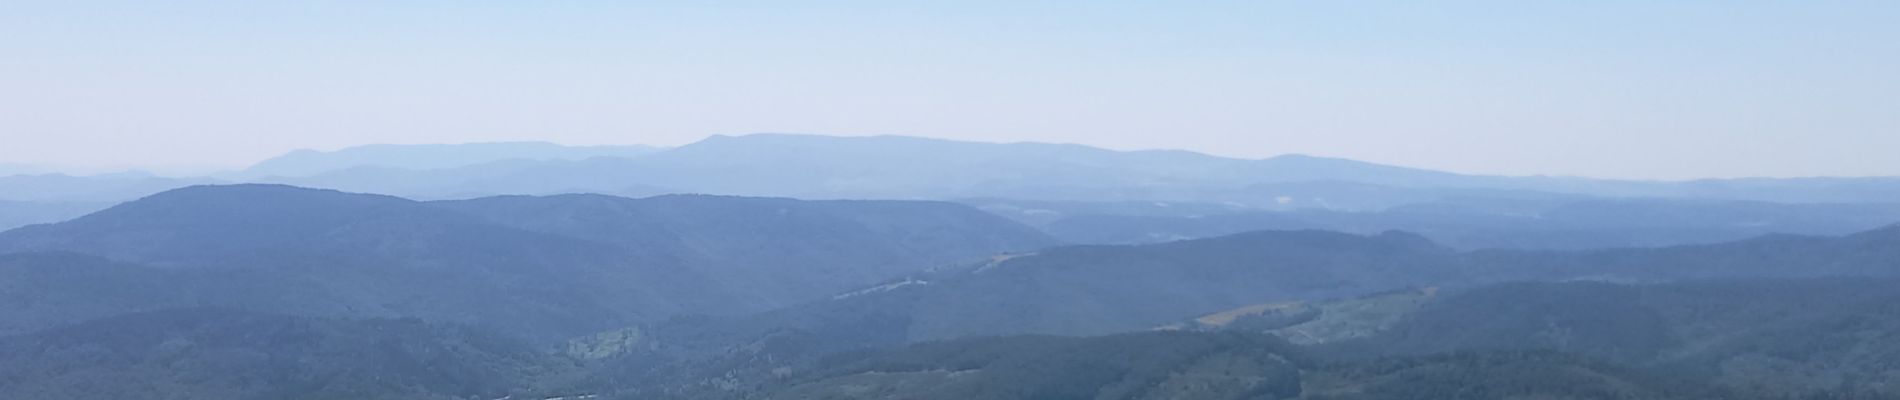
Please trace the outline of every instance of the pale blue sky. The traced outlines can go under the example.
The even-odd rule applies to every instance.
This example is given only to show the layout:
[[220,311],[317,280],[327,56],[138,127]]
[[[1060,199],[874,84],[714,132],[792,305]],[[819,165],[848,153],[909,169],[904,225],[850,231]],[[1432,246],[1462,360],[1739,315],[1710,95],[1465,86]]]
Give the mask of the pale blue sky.
[[572,144],[683,144],[711,134],[794,132],[848,135],[897,134],[985,141],[1075,142],[1119,149],[1179,148],[1240,157],[1306,153],[1463,172],[1641,178],[1900,174],[1900,1],[1107,2],[962,1],[954,2],[500,2],[112,2],[0,0],[0,162],[76,165],[242,165],[295,148],[331,149],[355,144],[541,140]]

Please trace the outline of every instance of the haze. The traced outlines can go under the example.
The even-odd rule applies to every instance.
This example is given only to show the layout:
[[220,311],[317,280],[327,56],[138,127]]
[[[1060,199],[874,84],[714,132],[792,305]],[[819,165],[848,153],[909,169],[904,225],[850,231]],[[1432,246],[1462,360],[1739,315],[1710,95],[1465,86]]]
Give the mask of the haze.
[[801,132],[841,135],[898,134],[963,140],[1073,142],[1117,149],[1176,148],[1247,158],[1303,153],[1468,173],[1654,179],[1751,176],[1900,175],[1900,73],[1900,2],[1591,2],[1466,2],[1363,4],[1272,2],[1123,3],[1091,2],[960,2],[938,5],[856,2],[736,4],[437,2],[413,3],[11,2],[0,6],[0,162],[86,167],[239,167],[298,148],[332,149],[368,143],[442,143],[537,140],[574,144],[683,144],[714,134]]
[[1900,59],[1900,2],[1639,1],[1219,2],[603,2],[0,2],[0,399],[366,400],[1689,400],[1900,399]]

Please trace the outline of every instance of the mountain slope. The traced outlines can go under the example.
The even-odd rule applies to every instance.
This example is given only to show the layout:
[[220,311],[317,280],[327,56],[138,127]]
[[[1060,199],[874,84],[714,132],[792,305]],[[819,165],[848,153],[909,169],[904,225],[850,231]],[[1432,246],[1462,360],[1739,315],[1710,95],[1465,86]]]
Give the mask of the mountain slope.
[[[868,202],[807,203],[793,200],[687,197],[636,200],[604,197],[508,198],[446,203],[423,203],[392,197],[268,185],[194,187],[167,192],[59,224],[33,226],[0,233],[0,252],[66,252],[94,255],[139,268],[162,270],[176,288],[158,298],[167,304],[232,306],[298,315],[407,316],[477,325],[549,341],[684,314],[732,314],[758,311],[816,298],[930,265],[1048,243],[1047,238],[1018,224],[959,205],[940,203]],[[46,286],[88,294],[99,291],[81,271],[42,271]]]
[[1745,240],[1713,244],[1676,246],[1648,249],[1609,249],[1563,252],[1541,251],[1476,251],[1464,254],[1460,262],[1476,274],[1496,280],[1571,278],[1648,281],[1758,277],[1806,278],[1844,276],[1886,277],[1900,274],[1900,224],[1842,236],[1769,235]]
[[1054,240],[1028,227],[959,204],[915,201],[800,201],[791,199],[677,195],[638,199],[593,195],[568,195],[543,197],[513,196],[429,203],[519,229],[576,238],[628,248],[663,249],[693,263],[734,288],[777,304],[802,302],[927,268],[1006,252],[1030,250],[1055,244]]
[[1455,254],[1409,234],[1395,233],[1371,237],[1312,231],[1304,232],[1269,232],[1147,246],[1079,246],[1051,248],[1035,253],[1004,256],[976,264],[935,270],[795,307],[736,318],[678,319],[646,326],[639,350],[628,353],[632,359],[693,357],[784,335],[812,337],[816,348],[844,349],[973,336],[1020,334],[1093,335],[1145,330],[1209,311],[1295,298],[1343,297],[1403,287],[1414,282],[1457,279],[1445,261]]
[[[1257,399],[1366,400],[1467,398],[1478,399],[1666,399],[1751,398],[1711,389],[1694,380],[1680,380],[1574,355],[1543,351],[1474,352],[1342,361],[1265,335],[1241,333],[1145,332],[1092,337],[1017,336],[970,338],[916,344],[894,348],[811,355],[810,342],[792,338],[733,351],[706,362],[669,366],[653,381],[628,382],[611,395],[621,399]],[[620,371],[607,370],[607,376],[628,376]]]
[[0,200],[0,232],[27,225],[58,222],[74,218],[109,207],[113,203],[103,202],[33,202]]
[[[791,308],[737,318],[686,319],[648,325],[641,342],[649,351],[634,351],[630,357],[676,358],[721,351],[779,335],[810,335],[819,347],[843,349],[972,336],[1020,334],[1092,335],[1152,329],[1215,312],[1278,302],[1334,299],[1425,286],[1467,287],[1499,282],[1576,280],[1651,281],[1722,278],[1900,277],[1900,229],[1891,228],[1841,237],[1774,236],[1717,245],[1597,251],[1485,251],[1460,253],[1403,232],[1366,237],[1328,232],[1264,232],[1153,245],[1060,247],[956,268],[938,269]],[[1389,321],[1340,321],[1324,330],[1360,337]],[[1417,305],[1408,299],[1401,308],[1372,307],[1402,313]]]
[[31,335],[0,338],[0,397],[16,399],[101,399],[434,399],[495,398],[558,384],[576,369],[572,362],[544,355],[522,344],[460,327],[431,324],[413,320],[332,320],[266,315],[218,309],[186,309],[127,315],[70,326]]
[[1478,288],[1430,302],[1384,333],[1341,345],[1365,354],[1424,354],[1456,351],[1538,349],[1570,352],[1653,370],[1672,379],[1713,383],[1745,393],[1785,396],[1812,394],[1895,396],[1900,382],[1893,369],[1900,361],[1900,311],[1891,306],[1900,299],[1893,280],[1842,279],[1798,280],[1778,279],[1698,282],[1631,286],[1596,283],[1517,283]]
[[1900,222],[1900,204],[1785,204],[1754,202],[1642,199],[1620,200],[1559,198],[1510,201],[1471,199],[1423,202],[1375,212],[1349,212],[1309,209],[1282,211],[1223,212],[1168,215],[1084,214],[1051,220],[1044,230],[1073,243],[1131,244],[1218,236],[1265,229],[1318,229],[1358,233],[1402,230],[1418,233],[1453,247],[1465,249],[1494,248],[1548,249],[1557,250],[1626,247],[1652,247],[1733,241],[1774,233],[1817,235],[1842,235],[1873,229]]
[[[90,254],[171,271],[169,278],[188,282],[167,299],[189,299],[196,304],[233,306],[303,315],[408,316],[481,325],[539,337],[577,334],[684,312],[732,312],[756,308],[717,284],[667,254],[616,247],[509,228],[404,199],[267,185],[191,187],[156,195],[64,223],[28,227],[0,233],[0,249],[7,251],[63,251]],[[90,291],[85,281],[74,281],[64,287]]]
[[98,257],[71,253],[18,253],[0,255],[0,309],[6,317],[0,319],[0,336],[22,334],[49,327],[65,325],[125,313],[189,305],[196,302],[190,294],[209,288],[196,287],[196,283],[173,274],[143,266],[115,262]]
[[1496,352],[1463,352],[1407,357],[1392,357],[1352,362],[1335,362],[1311,368],[1302,374],[1303,390],[1300,399],[1319,400],[1432,400],[1453,398],[1464,399],[1640,400],[1681,399],[1775,399],[1779,397],[1744,395],[1708,387],[1699,382],[1681,380],[1570,354],[1538,351],[1500,351]]
[[1169,333],[1146,333],[1079,339],[1036,336],[974,339],[923,344],[903,349],[860,356],[835,357],[769,397],[777,399],[866,399],[889,398],[928,399],[1224,399],[1287,398],[1301,393],[1297,352],[1284,343],[1256,335],[1216,335]]
[[653,381],[634,380],[624,398],[653,398],[662,393],[688,398],[1216,398],[1266,389],[1277,398],[1332,399],[1546,398],[1551,399],[1685,399],[1892,398],[1897,378],[1891,366],[1900,364],[1900,316],[1892,305],[1898,298],[1890,278],[1721,280],[1648,285],[1624,285],[1595,282],[1515,283],[1482,286],[1433,297],[1432,291],[1384,294],[1374,298],[1405,297],[1405,307],[1339,307],[1325,312],[1386,314],[1375,319],[1395,319],[1335,342],[1300,348],[1257,332],[1279,326],[1231,323],[1219,335],[1169,331],[1090,337],[975,337],[866,350],[825,341],[854,331],[804,333],[779,329],[743,345],[695,359],[630,369],[624,359],[603,370],[614,376],[649,376]]

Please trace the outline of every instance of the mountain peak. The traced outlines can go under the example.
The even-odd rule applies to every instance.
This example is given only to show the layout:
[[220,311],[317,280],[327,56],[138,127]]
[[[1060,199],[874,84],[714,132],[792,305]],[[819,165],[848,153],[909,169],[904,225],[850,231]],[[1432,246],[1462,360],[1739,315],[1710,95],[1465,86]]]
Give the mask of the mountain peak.
[[170,229],[186,228],[225,231],[253,228],[276,229],[314,224],[327,225],[341,223],[375,209],[399,208],[419,204],[409,200],[391,196],[364,194],[272,184],[237,184],[233,185],[200,185],[170,190],[125,203],[63,223],[38,227],[44,230],[69,230],[73,233],[104,234],[124,233],[131,230],[166,227]]

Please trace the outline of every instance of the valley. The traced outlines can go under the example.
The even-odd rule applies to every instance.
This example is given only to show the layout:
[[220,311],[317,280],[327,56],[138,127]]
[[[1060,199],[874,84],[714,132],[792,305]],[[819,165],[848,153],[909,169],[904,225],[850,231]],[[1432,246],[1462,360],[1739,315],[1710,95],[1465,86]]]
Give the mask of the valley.
[[[271,170],[430,168],[416,177],[464,168],[539,168],[618,165],[632,171],[664,165],[675,178],[703,171],[758,176],[761,181],[729,180],[714,195],[506,189],[502,195],[399,196],[265,183],[190,185],[112,203],[54,191],[0,206],[48,219],[0,233],[0,398],[725,399],[1831,399],[1900,397],[1892,309],[1900,263],[1900,209],[1879,201],[1801,203],[1728,192],[1714,199],[1684,192],[1642,192],[1646,198],[1560,191],[1541,181],[1411,172],[1315,158],[1270,159],[1273,175],[1217,171],[1255,167],[1180,153],[1117,153],[1072,146],[958,144],[900,138],[846,140],[772,135],[721,139],[678,149],[569,149],[541,146],[527,158],[460,154],[451,146],[299,154]],[[1008,193],[892,184],[908,181],[1008,187],[947,172],[968,164],[876,171],[779,154],[762,162],[837,173],[829,182],[859,180],[880,192],[847,191],[738,161],[769,148],[801,146],[816,152],[994,152],[983,159],[1070,160],[1213,177],[1256,176],[1248,189],[1280,200],[1236,201],[1229,191],[1177,188],[1122,197],[997,197]],[[1074,183],[1128,172],[1002,163],[1009,168],[1067,171]],[[679,181],[627,181],[628,187],[687,187]],[[160,187],[135,185],[88,193],[131,193]],[[1389,177],[1340,184],[1360,173]]]

